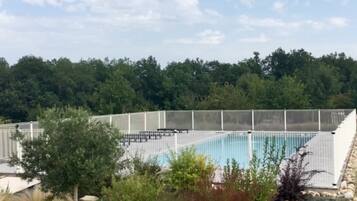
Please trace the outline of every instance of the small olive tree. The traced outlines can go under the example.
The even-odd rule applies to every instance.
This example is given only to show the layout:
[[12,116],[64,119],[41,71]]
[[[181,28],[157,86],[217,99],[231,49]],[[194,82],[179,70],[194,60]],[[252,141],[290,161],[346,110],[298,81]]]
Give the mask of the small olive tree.
[[21,142],[23,149],[22,159],[12,158],[12,164],[21,166],[24,169],[23,178],[28,179],[39,178],[45,191],[50,191],[56,195],[68,193],[73,193],[74,200],[78,201],[78,190],[81,189],[87,192],[100,191],[100,189],[105,183],[115,173],[119,166],[118,161],[124,152],[119,143],[120,135],[117,129],[113,129],[107,124],[96,121],[90,119],[89,113],[82,109],[64,108],[66,109],[50,109],[44,112],[39,118],[39,122],[44,131],[39,137],[31,141],[23,137],[17,137]]

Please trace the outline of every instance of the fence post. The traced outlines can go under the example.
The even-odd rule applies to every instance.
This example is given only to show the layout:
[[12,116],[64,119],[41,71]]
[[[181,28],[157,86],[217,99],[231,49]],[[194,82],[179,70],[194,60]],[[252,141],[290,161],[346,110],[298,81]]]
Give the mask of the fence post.
[[164,110],[164,118],[163,116],[164,120],[164,124],[163,127],[166,128],[166,110]]
[[284,110],[284,130],[286,133],[287,129],[287,112],[285,108]]
[[132,114],[128,113],[128,132],[130,135],[131,131],[131,115]]
[[174,142],[175,154],[176,158],[178,154],[178,139],[177,134],[175,131],[174,138]]
[[318,131],[321,131],[321,112],[319,108],[318,111]]
[[194,110],[191,111],[192,125],[192,130],[196,129],[195,128],[195,126],[194,122],[195,124],[194,119]]
[[[16,155],[17,157],[21,162],[22,158],[22,148],[21,143],[18,139],[16,142],[16,152],[17,150]],[[16,166],[16,173],[23,173],[23,170],[21,166]],[[18,128],[20,127],[16,127],[16,129],[19,133],[20,132],[22,131]]]
[[147,112],[144,112],[144,131],[147,131]]
[[253,157],[252,142],[252,132],[250,129],[248,132],[248,156],[249,162],[251,161]]
[[254,110],[252,108],[252,112],[251,110],[252,114],[251,115],[252,117],[252,130],[255,130],[254,125]]
[[31,120],[30,125],[30,137],[31,141],[32,141],[34,137],[33,128],[33,123]]
[[161,119],[161,111],[158,111],[158,128],[161,128],[161,121],[160,123]]
[[336,186],[336,183],[337,185],[339,179],[339,175],[337,174],[336,173],[336,168],[337,168],[336,164],[335,160],[336,162],[336,148],[335,144],[336,140],[336,134],[335,136],[336,132],[334,131],[331,132],[332,138],[332,148],[333,152],[332,156],[333,160],[332,158],[333,164],[333,169],[334,183],[332,183],[332,186]]
[[109,115],[109,124],[111,128],[112,126],[112,115]]
[[224,117],[223,119],[224,115],[223,117],[224,113],[223,115],[223,110],[221,110],[221,129],[223,132],[224,128]]

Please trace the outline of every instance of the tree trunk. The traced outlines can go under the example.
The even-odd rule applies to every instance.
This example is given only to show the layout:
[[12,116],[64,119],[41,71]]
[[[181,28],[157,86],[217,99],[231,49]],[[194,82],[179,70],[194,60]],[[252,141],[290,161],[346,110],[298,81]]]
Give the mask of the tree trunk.
[[79,188],[78,184],[74,186],[74,190],[73,199],[74,201],[78,201],[78,188]]

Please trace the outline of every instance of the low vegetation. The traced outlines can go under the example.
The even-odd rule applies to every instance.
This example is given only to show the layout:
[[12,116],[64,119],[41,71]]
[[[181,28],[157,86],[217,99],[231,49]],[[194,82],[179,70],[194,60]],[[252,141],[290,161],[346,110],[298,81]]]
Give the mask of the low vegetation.
[[[303,147],[298,150],[297,154],[286,160],[283,158],[285,154],[283,150],[277,150],[274,141],[270,143],[266,142],[265,157],[261,160],[254,156],[248,168],[241,168],[235,160],[227,161],[227,165],[224,167],[223,182],[218,184],[213,183],[213,179],[216,169],[208,158],[199,154],[192,148],[188,148],[181,151],[178,155],[172,154],[169,161],[169,170],[158,175],[157,165],[151,160],[149,163],[136,161],[137,164],[140,163],[140,170],[119,180],[114,180],[111,186],[103,189],[103,199],[109,201],[119,200],[128,201],[139,201],[143,200],[148,201],[281,201],[285,200],[294,201],[300,201],[309,199],[302,194],[308,182],[317,171],[305,171],[304,158],[308,154]],[[283,160],[286,165],[285,167],[281,171],[279,167]],[[296,183],[296,187],[292,184],[286,185],[287,180],[291,180],[290,183]],[[147,168],[148,171],[143,171],[143,167]],[[279,173],[280,177],[276,177]]]

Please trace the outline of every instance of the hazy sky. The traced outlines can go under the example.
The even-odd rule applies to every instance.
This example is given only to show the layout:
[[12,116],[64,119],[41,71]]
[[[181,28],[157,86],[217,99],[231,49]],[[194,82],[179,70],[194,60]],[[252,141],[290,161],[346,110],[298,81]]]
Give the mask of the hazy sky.
[[286,49],[303,48],[317,56],[337,51],[357,58],[357,0],[351,0],[0,0],[0,57],[4,57],[11,63],[16,62],[21,56],[29,54],[46,58],[68,57],[76,61],[82,58],[94,57],[99,58],[117,58],[128,57],[135,60],[152,54],[163,64],[169,61],[200,57],[209,60],[215,59],[226,62],[234,62],[251,56],[253,51],[258,51],[264,56],[279,47]]

